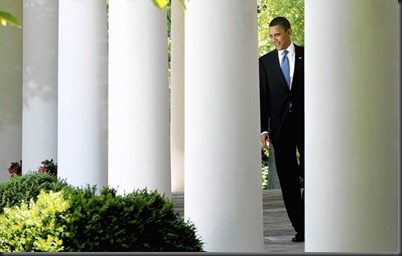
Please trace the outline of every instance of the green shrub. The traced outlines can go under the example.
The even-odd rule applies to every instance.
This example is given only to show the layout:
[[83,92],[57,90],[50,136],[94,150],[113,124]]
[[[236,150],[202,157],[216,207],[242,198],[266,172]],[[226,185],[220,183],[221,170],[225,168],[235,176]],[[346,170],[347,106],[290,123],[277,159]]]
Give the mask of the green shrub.
[[[67,182],[47,173],[29,173],[24,175],[15,177],[0,185],[0,217],[6,207],[15,207],[21,211],[25,211],[27,206],[25,204],[31,200],[36,201],[41,190],[57,192],[63,190],[63,195],[70,205],[51,227],[63,227],[63,232],[54,231],[46,240],[36,241],[42,246],[18,248],[0,248],[0,251],[13,250],[22,250],[29,251],[33,250],[52,251],[62,250],[68,252],[202,252],[203,243],[197,235],[195,225],[189,221],[185,221],[181,214],[175,211],[171,200],[161,195],[156,191],[138,190],[126,195],[118,195],[116,189],[105,187],[98,191],[95,186],[91,187],[79,188],[71,186]],[[39,232],[38,237],[45,238],[50,231],[42,231],[36,228],[34,233]],[[13,239],[17,241],[23,239],[23,233],[13,233],[14,237],[18,234],[22,237]],[[18,230],[25,230],[18,225]]]
[[68,201],[64,199],[60,192],[46,192],[42,191],[37,197],[36,203],[32,198],[29,202],[22,202],[20,206],[17,205],[10,208],[3,208],[4,212],[0,216],[0,251],[7,252],[37,252],[42,251],[51,252],[55,252],[63,250],[62,241],[60,238],[66,225],[60,224],[67,221],[63,220],[64,212],[69,206]]
[[266,148],[261,148],[261,165],[262,171],[261,169],[262,179],[262,189],[268,189],[268,181],[269,167],[268,163],[269,159],[269,150],[264,149]]
[[197,252],[202,251],[202,241],[196,236],[196,227],[190,222],[185,220],[179,213],[174,210],[172,201],[166,198],[155,191],[138,190],[124,196],[118,195],[115,189],[104,187],[97,195],[95,187],[88,187],[71,191],[70,197],[71,201],[69,220],[66,230],[64,240],[65,251],[74,252],[174,252],[184,251]]
[[0,185],[0,214],[2,213],[4,207],[11,207],[15,205],[18,205],[22,202],[28,202],[32,199],[36,200],[36,198],[39,194],[41,190],[48,191],[52,191],[57,192],[64,188],[68,187],[72,187],[64,180],[59,179],[55,176],[48,173],[31,172],[21,176],[16,176],[5,182]]

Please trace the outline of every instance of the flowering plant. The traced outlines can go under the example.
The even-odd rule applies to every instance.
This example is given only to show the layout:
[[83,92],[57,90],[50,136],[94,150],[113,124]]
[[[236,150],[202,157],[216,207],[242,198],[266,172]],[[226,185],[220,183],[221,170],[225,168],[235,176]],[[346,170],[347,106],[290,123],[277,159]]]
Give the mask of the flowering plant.
[[22,172],[22,167],[21,169],[22,161],[19,162],[12,162],[9,168],[8,169],[8,170],[12,177],[17,176],[21,176]]
[[39,166],[38,168],[38,172],[42,173],[46,172],[53,175],[57,176],[57,166],[53,161],[53,159],[49,160],[45,160],[40,163],[44,166]]
[[[57,163],[56,165],[53,161],[53,159],[49,160],[45,160],[41,162],[42,165],[38,167],[38,172],[42,173],[46,172],[53,175],[57,176]],[[11,177],[17,176],[21,176],[22,174],[22,161],[18,162],[12,162],[8,170],[11,175]]]

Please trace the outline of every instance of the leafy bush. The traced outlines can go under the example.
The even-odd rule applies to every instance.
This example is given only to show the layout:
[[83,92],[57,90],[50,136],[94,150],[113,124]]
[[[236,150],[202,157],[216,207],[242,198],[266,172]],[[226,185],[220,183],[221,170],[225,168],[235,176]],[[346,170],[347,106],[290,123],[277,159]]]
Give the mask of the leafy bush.
[[64,188],[68,187],[72,187],[64,180],[62,180],[51,174],[47,173],[32,172],[21,176],[16,176],[4,183],[0,184],[0,214],[2,213],[4,207],[11,207],[15,205],[18,205],[22,202],[29,202],[31,198],[35,201],[41,190],[48,191],[52,191],[57,192]]
[[0,215],[0,250],[6,252],[36,252],[41,251],[54,252],[63,250],[62,241],[60,238],[64,228],[62,219],[64,211],[68,208],[68,201],[64,199],[60,192],[42,192],[38,195],[36,203],[32,198],[28,203],[23,202],[20,206],[14,206],[10,208],[4,208],[4,213]]
[[104,187],[97,196],[96,187],[88,187],[72,191],[70,212],[66,235],[63,239],[66,251],[74,252],[78,251],[83,252],[173,252],[185,251],[190,252],[202,252],[202,243],[196,234],[196,227],[191,223],[185,220],[178,212],[174,211],[172,201],[166,198],[155,191],[138,190],[124,196],[118,195],[115,189]]
[[[55,219],[47,214],[45,208],[38,208],[37,212],[42,212],[42,218],[47,220],[57,220],[49,228],[55,227],[54,232],[37,228],[29,229],[33,236],[37,233],[38,240],[33,245],[22,247],[0,247],[0,251],[12,250],[39,251],[55,251],[62,250],[68,252],[193,252],[202,252],[203,243],[196,233],[196,228],[193,223],[186,221],[173,207],[173,202],[161,195],[156,191],[138,190],[126,195],[118,195],[116,189],[105,187],[98,192],[95,187],[76,188],[50,174],[37,172],[15,177],[0,185],[0,216],[10,216],[10,212],[5,207],[15,207],[13,214],[18,215],[25,214],[28,208],[26,202],[36,202],[41,191],[54,192],[63,191],[64,199],[68,201],[70,207]],[[27,235],[22,232],[26,226],[21,227],[19,223],[16,229],[22,231],[13,233],[13,240],[17,243]],[[57,230],[62,227],[64,232]],[[2,235],[8,237],[8,232]]]
[[261,148],[261,165],[262,171],[261,169],[262,179],[262,189],[268,189],[268,181],[269,167],[268,163],[269,159],[269,151],[264,148]]

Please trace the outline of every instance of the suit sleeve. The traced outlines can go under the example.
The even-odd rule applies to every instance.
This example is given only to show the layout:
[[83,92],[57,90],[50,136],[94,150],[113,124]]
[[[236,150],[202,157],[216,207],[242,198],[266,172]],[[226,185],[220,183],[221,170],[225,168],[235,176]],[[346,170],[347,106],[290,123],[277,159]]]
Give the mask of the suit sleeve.
[[268,82],[264,66],[260,58],[259,63],[259,72],[260,94],[260,118],[261,132],[268,131],[269,131],[269,127],[270,111],[269,97]]

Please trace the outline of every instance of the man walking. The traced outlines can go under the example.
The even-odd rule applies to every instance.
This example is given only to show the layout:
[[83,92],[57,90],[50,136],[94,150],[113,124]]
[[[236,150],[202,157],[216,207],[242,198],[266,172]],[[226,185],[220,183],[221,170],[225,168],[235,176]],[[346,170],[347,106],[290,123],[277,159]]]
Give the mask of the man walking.
[[[272,51],[259,58],[260,88],[261,136],[261,146],[268,149],[268,142],[273,144],[275,151],[275,159],[283,197],[286,209],[290,220],[296,232],[296,234],[292,241],[297,242],[304,242],[304,200],[301,190],[300,177],[304,177],[304,48],[293,43],[291,39],[292,31],[289,21],[283,17],[276,17],[269,23],[269,35],[276,48]],[[300,157],[298,162],[297,156],[297,152],[299,152]]]

